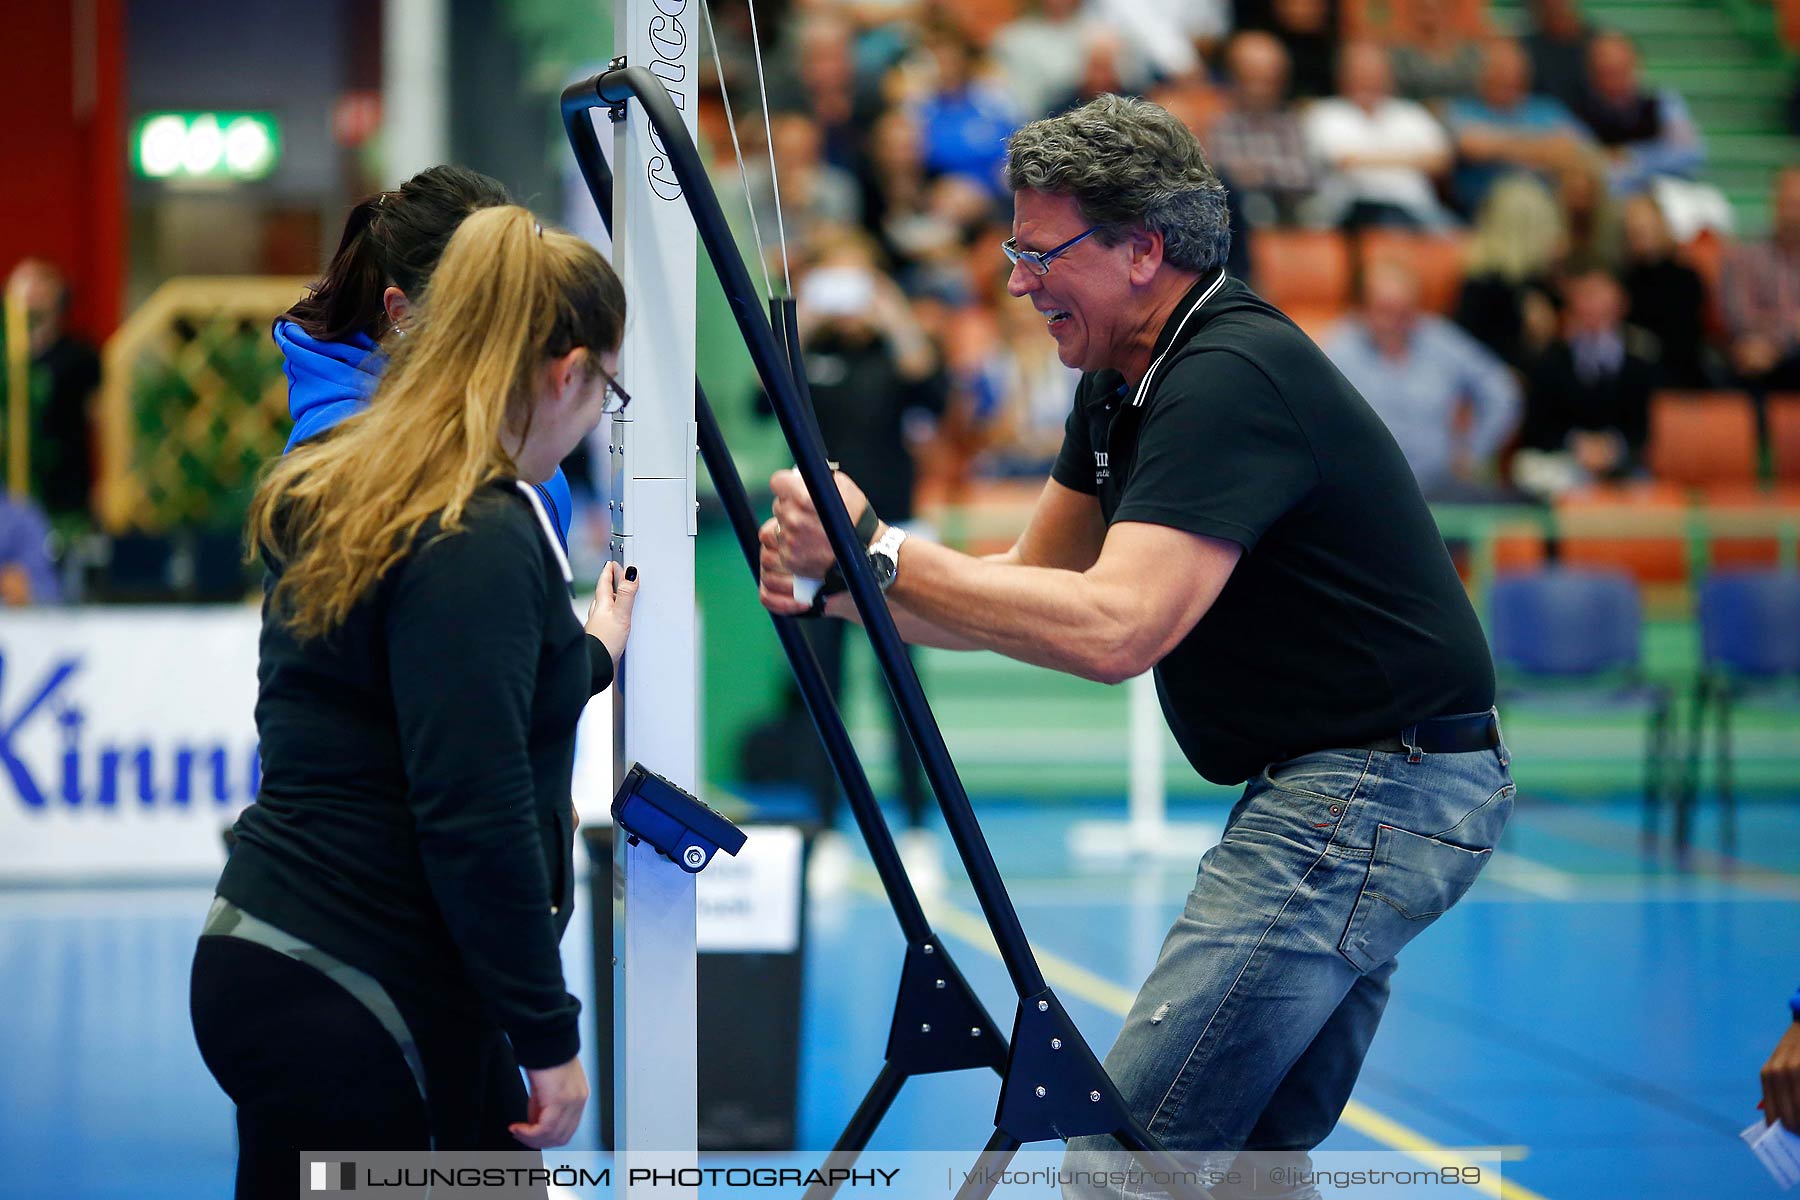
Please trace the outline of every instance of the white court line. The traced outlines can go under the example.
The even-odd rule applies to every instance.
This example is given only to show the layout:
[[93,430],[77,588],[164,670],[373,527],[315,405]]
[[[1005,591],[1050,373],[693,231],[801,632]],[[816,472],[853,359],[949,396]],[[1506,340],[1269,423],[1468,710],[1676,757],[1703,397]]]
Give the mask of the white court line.
[[1582,887],[1580,878],[1570,873],[1510,852],[1496,852],[1483,873],[1483,877],[1493,879],[1509,887],[1547,899],[1558,901],[1568,901],[1578,898]]

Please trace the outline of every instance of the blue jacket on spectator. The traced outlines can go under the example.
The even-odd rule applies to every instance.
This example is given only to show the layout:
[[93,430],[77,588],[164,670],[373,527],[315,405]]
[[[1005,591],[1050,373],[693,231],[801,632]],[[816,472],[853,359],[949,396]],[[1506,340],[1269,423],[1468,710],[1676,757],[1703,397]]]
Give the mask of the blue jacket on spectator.
[[[276,321],[273,336],[284,357],[284,368],[289,384],[289,409],[295,423],[284,453],[368,406],[386,360],[375,342],[362,333],[340,342],[317,341],[291,320]],[[535,485],[554,518],[561,539],[566,549],[572,513],[572,500],[569,484],[560,467],[547,482]]]
[[53,604],[61,601],[60,586],[50,552],[51,529],[42,511],[29,500],[18,500],[0,493],[0,568],[15,567],[23,573],[29,604]]

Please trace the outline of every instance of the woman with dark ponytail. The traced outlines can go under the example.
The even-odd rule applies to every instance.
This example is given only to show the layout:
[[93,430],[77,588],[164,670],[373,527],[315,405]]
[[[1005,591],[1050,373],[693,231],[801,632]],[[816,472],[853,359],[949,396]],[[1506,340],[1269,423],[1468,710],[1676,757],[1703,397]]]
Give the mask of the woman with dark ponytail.
[[[286,449],[290,451],[367,405],[395,342],[407,332],[413,303],[429,281],[450,238],[471,212],[511,203],[505,187],[495,179],[460,166],[441,165],[419,172],[395,189],[366,198],[352,209],[338,247],[325,273],[308,295],[275,322],[274,337],[284,356],[294,426]],[[566,550],[572,509],[569,484],[560,468],[539,487]]]
[[[570,604],[568,563],[535,487],[602,418],[629,402],[616,377],[626,304],[618,277],[588,242],[542,226],[522,207],[485,207],[461,222],[423,292],[409,292],[409,317],[369,404],[270,466],[253,502],[248,531],[272,572],[263,612],[256,716],[264,771],[257,801],[244,811],[193,961],[190,1007],[204,1061],[238,1107],[238,1197],[293,1196],[303,1150],[516,1150],[564,1145],[577,1128],[588,1092],[578,1057],[578,1003],[567,991],[557,947],[571,917],[574,879],[571,781],[576,723],[589,697],[609,685],[627,640],[637,571],[607,564],[583,629]],[[321,288],[316,316],[366,337],[371,318],[350,308],[332,315],[333,293]],[[385,279],[418,285],[388,262]]]

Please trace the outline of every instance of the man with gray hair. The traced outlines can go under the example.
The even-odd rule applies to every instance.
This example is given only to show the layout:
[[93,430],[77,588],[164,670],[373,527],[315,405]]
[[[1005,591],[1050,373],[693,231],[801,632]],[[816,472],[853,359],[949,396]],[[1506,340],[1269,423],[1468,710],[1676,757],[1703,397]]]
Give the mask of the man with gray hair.
[[[1155,104],[1107,95],[1065,115],[1025,125],[1010,141],[1007,180],[1015,198],[1009,291],[1041,311],[1063,363],[1082,372],[1059,456],[1026,530],[1007,553],[979,560],[876,523],[870,555],[902,633],[916,643],[999,653],[1109,683],[1154,670],[1165,716],[1194,769],[1214,783],[1246,785],[1105,1062],[1145,1127],[1173,1151],[1308,1150],[1328,1134],[1345,1106],[1387,997],[1397,951],[1460,898],[1487,860],[1512,807],[1513,790],[1494,705],[1494,674],[1485,639],[1403,455],[1377,415],[1293,323],[1221,268],[1230,242],[1224,192],[1191,132]],[[773,612],[800,615],[792,577],[824,575],[834,559],[797,473],[776,475],[774,519],[763,527],[762,602]],[[868,506],[853,480],[838,478],[853,518]],[[827,616],[855,616],[841,594],[824,602]],[[1072,1148],[1112,1149],[1108,1138],[1081,1139]]]

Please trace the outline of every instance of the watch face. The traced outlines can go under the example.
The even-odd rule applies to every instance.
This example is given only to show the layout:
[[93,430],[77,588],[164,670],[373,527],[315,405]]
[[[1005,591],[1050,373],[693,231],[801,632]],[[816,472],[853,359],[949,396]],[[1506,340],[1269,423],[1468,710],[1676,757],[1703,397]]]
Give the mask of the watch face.
[[884,553],[876,552],[870,555],[870,565],[878,583],[885,589],[892,581],[896,574],[896,565],[893,558]]

